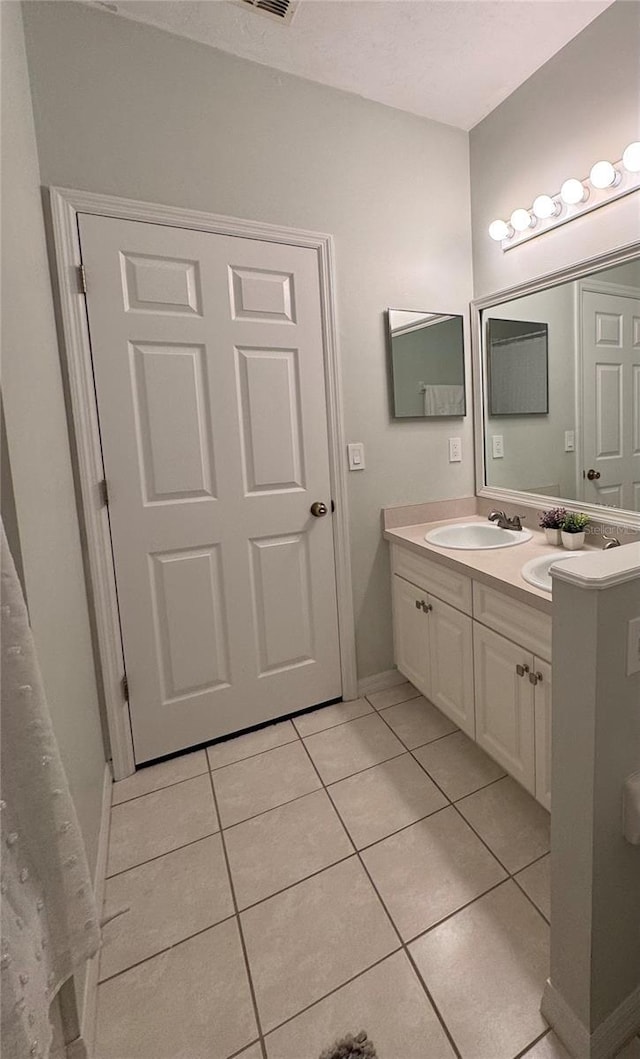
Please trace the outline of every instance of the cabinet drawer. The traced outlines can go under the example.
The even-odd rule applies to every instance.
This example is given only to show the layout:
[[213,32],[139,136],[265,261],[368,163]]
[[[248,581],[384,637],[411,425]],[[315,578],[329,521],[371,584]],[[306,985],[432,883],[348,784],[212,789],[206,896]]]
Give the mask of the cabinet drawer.
[[392,572],[402,577],[467,614],[472,615],[472,591],[470,578],[447,567],[399,546],[391,545],[391,558]]
[[473,582],[473,615],[476,620],[544,659],[551,661],[552,625],[552,617],[478,582]]

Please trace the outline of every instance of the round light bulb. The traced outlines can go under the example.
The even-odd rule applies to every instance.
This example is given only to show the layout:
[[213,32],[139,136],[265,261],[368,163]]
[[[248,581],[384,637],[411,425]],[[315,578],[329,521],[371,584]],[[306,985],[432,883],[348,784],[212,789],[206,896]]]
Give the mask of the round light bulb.
[[523,232],[535,225],[536,221],[529,211],[520,207],[512,213],[510,220],[515,231],[519,232]]
[[623,153],[622,160],[624,166],[626,170],[633,173],[640,172],[640,141],[635,141],[628,145]]
[[545,194],[539,196],[534,200],[532,209],[536,217],[542,220],[550,218],[557,215],[561,205],[549,196]]
[[492,239],[496,241],[501,241],[508,238],[513,234],[510,226],[505,221],[498,219],[493,221],[489,227],[489,234]]
[[614,186],[619,182],[620,174],[610,162],[605,160],[601,160],[594,164],[590,172],[590,181],[595,188],[602,190]]
[[563,183],[560,191],[560,195],[563,201],[568,205],[576,205],[585,200],[588,196],[588,189],[585,188],[581,181],[575,178],[570,178]]

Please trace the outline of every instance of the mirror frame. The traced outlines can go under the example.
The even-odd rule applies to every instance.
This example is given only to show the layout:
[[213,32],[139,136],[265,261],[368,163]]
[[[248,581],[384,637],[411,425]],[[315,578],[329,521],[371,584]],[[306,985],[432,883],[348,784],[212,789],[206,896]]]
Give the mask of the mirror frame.
[[560,269],[523,283],[474,300],[470,304],[471,318],[472,372],[474,423],[476,496],[511,504],[519,504],[538,509],[556,505],[560,502],[569,510],[585,511],[594,521],[640,530],[640,512],[612,508],[559,497],[553,497],[495,486],[486,485],[485,424],[486,373],[483,357],[483,337],[482,314],[485,310],[523,296],[533,294],[563,283],[591,277],[595,272],[631,261],[640,255],[640,242],[636,241],[604,254],[593,257],[579,264]]

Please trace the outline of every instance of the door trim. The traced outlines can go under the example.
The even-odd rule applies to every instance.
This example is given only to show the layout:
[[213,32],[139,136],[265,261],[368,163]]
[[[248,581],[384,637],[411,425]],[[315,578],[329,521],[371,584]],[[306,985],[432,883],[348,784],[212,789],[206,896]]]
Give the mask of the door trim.
[[316,252],[319,272],[327,405],[328,444],[332,494],[336,507],[333,519],[339,640],[343,699],[357,698],[357,680],[346,467],[340,356],[337,324],[334,243],[330,235],[66,188],[49,187],[50,205],[72,433],[87,554],[90,603],[93,615],[103,697],[113,761],[114,779],[122,779],[135,771],[129,707],[122,694],[124,663],[108,514],[100,496],[100,483],[104,476],[85,300],[77,278],[81,261],[78,214],[90,214],[311,248]]

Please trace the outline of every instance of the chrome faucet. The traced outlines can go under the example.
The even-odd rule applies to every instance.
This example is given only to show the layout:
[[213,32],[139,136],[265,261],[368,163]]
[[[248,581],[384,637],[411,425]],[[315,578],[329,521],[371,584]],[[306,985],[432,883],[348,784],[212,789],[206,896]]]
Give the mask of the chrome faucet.
[[609,537],[603,533],[602,536],[603,541],[605,542],[603,546],[603,550],[608,550],[620,546],[620,541],[615,537]]
[[518,531],[522,531],[522,519],[525,517],[516,515],[511,518],[508,517],[504,511],[492,510],[488,516],[489,521],[496,522],[498,526],[503,529]]

